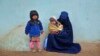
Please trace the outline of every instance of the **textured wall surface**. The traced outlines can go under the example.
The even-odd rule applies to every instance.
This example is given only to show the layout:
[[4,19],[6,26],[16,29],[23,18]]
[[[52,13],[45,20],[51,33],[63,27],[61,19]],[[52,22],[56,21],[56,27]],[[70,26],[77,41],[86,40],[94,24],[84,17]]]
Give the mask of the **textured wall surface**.
[[72,22],[74,35],[74,41],[77,42],[100,42],[100,21],[99,23],[100,19],[100,0],[58,0],[60,1],[56,0],[47,0],[49,1],[45,0],[0,0],[0,48],[4,48],[16,50],[29,50],[28,45],[28,36],[25,35],[24,32],[25,25],[26,23],[29,19],[29,14],[30,10],[34,10],[34,9],[38,11],[40,16],[40,18],[39,18],[42,22],[44,27],[45,33],[46,31],[45,35],[41,36],[42,37],[41,40],[43,44],[43,40],[47,35],[47,28],[49,21],[48,19],[52,16],[56,16],[58,18],[62,10],[63,11],[67,11],[69,13],[70,21]]

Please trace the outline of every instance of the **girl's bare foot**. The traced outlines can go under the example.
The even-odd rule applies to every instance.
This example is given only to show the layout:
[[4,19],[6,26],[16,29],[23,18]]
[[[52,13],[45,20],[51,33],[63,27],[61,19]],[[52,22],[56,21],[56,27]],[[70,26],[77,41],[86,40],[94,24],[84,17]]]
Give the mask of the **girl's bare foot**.
[[37,52],[35,51],[37,50],[32,50],[33,53]]
[[38,48],[38,52],[41,52],[43,50],[39,49]]

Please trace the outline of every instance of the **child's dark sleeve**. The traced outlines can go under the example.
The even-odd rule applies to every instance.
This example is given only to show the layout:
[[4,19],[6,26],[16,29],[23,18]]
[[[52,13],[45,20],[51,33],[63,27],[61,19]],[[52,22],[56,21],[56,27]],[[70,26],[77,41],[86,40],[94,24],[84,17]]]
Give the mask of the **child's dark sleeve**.
[[31,27],[30,22],[28,22],[25,28],[25,34],[27,35],[29,32]]
[[43,27],[41,21],[38,22],[40,22],[39,25],[41,32],[43,32]]

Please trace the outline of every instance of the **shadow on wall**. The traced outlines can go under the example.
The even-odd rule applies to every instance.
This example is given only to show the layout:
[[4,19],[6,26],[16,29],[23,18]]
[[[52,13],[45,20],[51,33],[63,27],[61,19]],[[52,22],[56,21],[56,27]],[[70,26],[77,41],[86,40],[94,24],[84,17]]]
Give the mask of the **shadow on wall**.
[[[29,42],[29,38],[26,34],[25,36],[24,29],[25,29],[25,25],[19,25],[17,26],[10,31],[10,32],[6,34],[2,37],[0,37],[1,38],[0,41],[0,49],[2,49],[14,51],[29,51],[30,49],[28,44]],[[41,46],[43,43],[43,39],[44,39],[46,35],[44,34],[42,35],[41,36]]]

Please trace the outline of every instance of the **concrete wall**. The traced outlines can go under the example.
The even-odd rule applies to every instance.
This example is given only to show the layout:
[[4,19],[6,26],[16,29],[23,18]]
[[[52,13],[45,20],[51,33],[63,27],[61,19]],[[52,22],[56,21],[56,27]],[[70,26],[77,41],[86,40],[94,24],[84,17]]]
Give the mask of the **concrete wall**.
[[[47,28],[49,21],[48,19],[52,16],[56,16],[58,18],[62,10],[63,11],[67,11],[69,14],[70,20],[72,23],[74,35],[74,41],[77,42],[100,42],[100,21],[99,23],[100,19],[100,0],[0,0],[0,37],[3,41],[5,39],[8,38],[9,34],[10,34],[10,35],[9,39],[13,39],[8,41],[13,41],[11,42],[15,41],[19,39],[16,37],[20,37],[25,36],[24,32],[21,36],[19,36],[19,32],[16,33],[15,32],[17,31],[15,30],[13,30],[15,28],[19,31],[23,32],[24,30],[25,25],[26,23],[29,19],[29,14],[30,10],[34,10],[34,9],[38,11],[40,16],[40,20],[42,21],[44,28],[45,32],[47,32]],[[18,28],[17,26],[20,25],[24,25],[22,26],[23,30],[18,30],[20,27]],[[48,34],[45,34],[45,38],[46,36]],[[22,38],[20,39],[24,39],[26,38]],[[12,29],[13,31],[13,34],[12,33]],[[21,42],[21,40],[18,41]],[[11,38],[16,38],[14,39]],[[13,35],[14,34],[15,33],[15,35]],[[4,41],[5,42],[7,40]],[[5,44],[7,44],[6,42]]]

